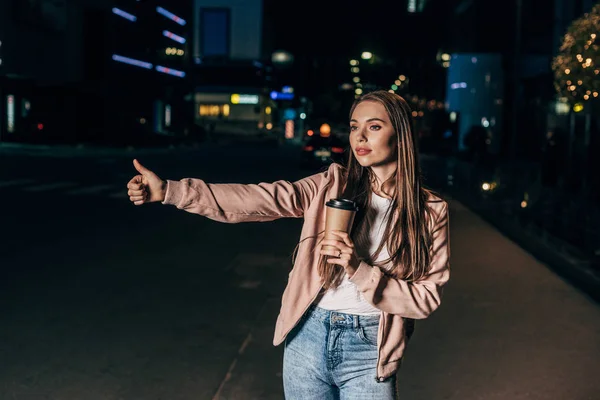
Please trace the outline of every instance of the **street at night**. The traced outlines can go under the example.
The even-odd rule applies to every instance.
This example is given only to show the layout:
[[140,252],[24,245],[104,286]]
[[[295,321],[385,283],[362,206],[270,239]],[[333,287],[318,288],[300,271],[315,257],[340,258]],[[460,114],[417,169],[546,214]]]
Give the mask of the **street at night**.
[[[198,176],[210,182],[252,182],[299,179],[308,173],[299,169],[299,151],[295,146],[275,148],[206,145],[196,148],[159,151],[115,151],[102,154],[81,150],[57,152],[13,150],[3,152],[0,161],[1,218],[2,224],[0,342],[0,399],[175,399],[282,399],[281,370],[282,348],[271,345],[274,325],[302,221],[289,218],[267,223],[223,224],[157,203],[136,207],[127,200],[125,184],[136,173],[131,163],[134,156],[167,180]],[[600,307],[587,296],[561,278],[460,203],[451,199],[452,280],[445,292],[443,305],[428,320],[419,321],[400,373],[400,393],[407,399],[493,399],[594,400],[600,388],[595,375],[600,365]]]
[[0,400],[600,400],[600,49],[600,1],[372,0],[365,2],[306,0],[296,3],[277,0],[0,0]]

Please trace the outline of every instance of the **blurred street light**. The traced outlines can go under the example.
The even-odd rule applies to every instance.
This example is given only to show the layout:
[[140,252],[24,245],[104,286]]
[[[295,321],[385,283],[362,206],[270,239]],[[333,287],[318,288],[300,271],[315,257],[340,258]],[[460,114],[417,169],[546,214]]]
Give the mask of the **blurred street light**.
[[373,55],[371,52],[366,51],[362,53],[361,58],[365,60],[369,60],[372,59]]
[[290,53],[286,51],[282,50],[278,50],[272,53],[272,62],[275,64],[284,65],[288,65],[292,63],[293,63],[294,59],[293,55]]

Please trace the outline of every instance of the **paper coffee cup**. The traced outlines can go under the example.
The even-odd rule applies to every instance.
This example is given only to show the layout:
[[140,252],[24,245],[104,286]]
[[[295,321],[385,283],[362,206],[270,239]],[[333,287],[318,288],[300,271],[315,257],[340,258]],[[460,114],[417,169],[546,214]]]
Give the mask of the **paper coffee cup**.
[[[358,206],[354,201],[341,198],[331,199],[326,203],[326,223],[324,237],[326,239],[334,239],[338,240],[341,239],[330,232],[334,230],[350,233],[356,212],[358,211]],[[335,249],[335,247],[323,245],[323,249]]]

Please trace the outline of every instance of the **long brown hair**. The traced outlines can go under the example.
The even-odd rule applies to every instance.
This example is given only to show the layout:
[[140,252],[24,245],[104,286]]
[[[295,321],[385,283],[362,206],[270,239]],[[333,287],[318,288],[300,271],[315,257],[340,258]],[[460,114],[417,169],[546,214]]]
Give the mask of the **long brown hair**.
[[[426,275],[430,264],[433,235],[430,229],[431,210],[427,202],[432,192],[423,187],[419,161],[418,144],[413,131],[413,124],[410,106],[401,96],[384,90],[378,90],[366,94],[356,99],[350,110],[350,119],[358,104],[367,101],[377,102],[384,106],[396,134],[397,142],[397,168],[393,175],[381,185],[382,190],[391,194],[392,200],[389,211],[386,216],[387,221],[382,241],[375,253],[369,256],[367,261],[372,265],[381,266],[390,263],[392,267],[386,273],[400,279],[415,281]],[[368,212],[371,199],[372,188],[376,178],[370,168],[361,167],[351,150],[348,158],[344,171],[344,187],[341,196],[356,201],[360,208],[354,220],[351,236],[356,248],[363,249],[368,248],[370,227],[371,223]],[[321,257],[319,264],[319,272],[324,283],[324,288],[338,287],[345,272],[339,266],[327,263],[327,257]],[[390,257],[379,262],[373,262],[385,246]]]

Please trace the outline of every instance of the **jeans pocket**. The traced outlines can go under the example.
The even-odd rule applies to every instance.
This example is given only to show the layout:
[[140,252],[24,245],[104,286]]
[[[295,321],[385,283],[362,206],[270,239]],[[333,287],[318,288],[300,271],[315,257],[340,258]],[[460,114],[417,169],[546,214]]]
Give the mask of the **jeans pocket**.
[[361,326],[357,328],[357,335],[361,341],[369,345],[373,346],[377,346],[378,330],[378,325],[373,325],[369,326]]

